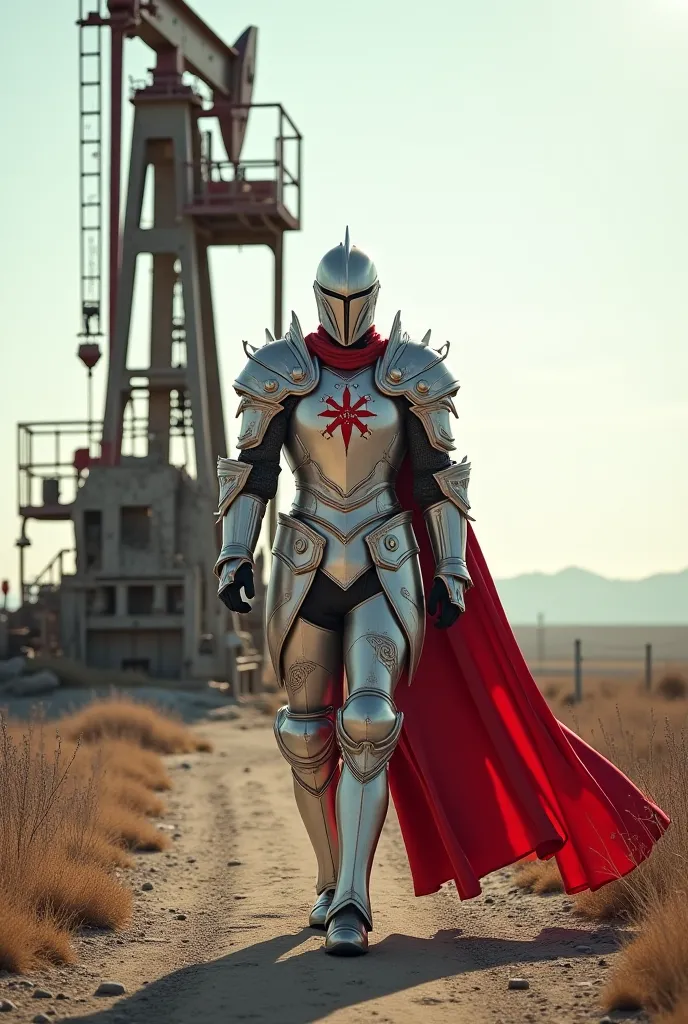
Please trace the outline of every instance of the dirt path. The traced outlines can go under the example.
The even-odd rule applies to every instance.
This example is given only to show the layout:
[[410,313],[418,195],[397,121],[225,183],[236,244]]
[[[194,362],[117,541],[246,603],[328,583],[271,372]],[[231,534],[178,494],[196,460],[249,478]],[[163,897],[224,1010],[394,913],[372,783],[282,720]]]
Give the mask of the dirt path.
[[[460,1024],[600,1021],[598,993],[616,949],[612,933],[576,921],[563,897],[538,898],[514,892],[508,871],[487,878],[483,897],[461,906],[452,888],[423,899],[415,899],[396,821],[391,813],[383,834],[372,884],[376,921],[370,956],[353,960],[329,958],[322,951],[322,936],[304,927],[312,894],[312,854],[294,807],[288,768],[276,750],[268,719],[246,708],[236,720],[215,722],[201,728],[216,746],[213,754],[170,759],[176,783],[166,820],[175,840],[170,854],[141,856],[133,881],[137,889],[135,921],[129,932],[116,937],[93,933],[79,939],[80,967],[31,975],[30,981],[52,993],[53,998],[35,999],[30,988],[0,980],[0,995],[18,1004],[6,1020],[24,1022],[43,1012],[47,1019],[99,1024],[209,1024],[239,1021],[303,1024],[316,1021],[403,1024],[416,1021]],[[119,998],[94,998],[93,993],[102,979],[123,983],[127,993]],[[526,979],[528,990],[508,990],[509,978]]]

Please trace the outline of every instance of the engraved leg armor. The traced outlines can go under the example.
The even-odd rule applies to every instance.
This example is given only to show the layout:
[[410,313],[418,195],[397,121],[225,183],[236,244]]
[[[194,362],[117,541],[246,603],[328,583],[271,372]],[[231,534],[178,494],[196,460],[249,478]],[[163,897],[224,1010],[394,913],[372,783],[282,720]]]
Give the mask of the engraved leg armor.
[[372,928],[372,914],[369,895],[369,880],[373,859],[388,807],[389,794],[387,768],[400,734],[403,717],[394,704],[393,693],[408,654],[408,642],[384,594],[378,594],[360,604],[346,616],[344,630],[344,658],[349,694],[337,717],[336,732],[344,763],[337,792],[337,815],[340,851],[337,885],[328,915],[327,951],[341,955],[363,953],[367,946],[367,930]]
[[282,651],[283,676],[287,691],[289,704],[278,712],[275,724],[275,733],[280,750],[292,768],[296,802],[316,855],[318,871],[316,886],[318,898],[311,914],[310,925],[324,928],[326,914],[336,882],[339,856],[335,804],[339,763],[339,753],[336,745],[334,708],[341,702],[341,640],[338,633],[313,625],[299,617],[292,628]]

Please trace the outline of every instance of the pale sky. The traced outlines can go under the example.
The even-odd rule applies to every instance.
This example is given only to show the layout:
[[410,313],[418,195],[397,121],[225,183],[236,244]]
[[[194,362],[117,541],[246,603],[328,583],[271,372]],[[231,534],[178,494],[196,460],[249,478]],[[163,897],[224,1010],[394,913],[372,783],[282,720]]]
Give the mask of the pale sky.
[[[385,334],[398,307],[412,337],[433,329],[433,344],[452,341],[450,360],[460,379],[458,453],[472,461],[471,495],[479,536],[496,577],[576,565],[607,575],[634,578],[688,566],[688,405],[685,392],[688,375],[688,0],[427,0],[421,6],[378,0],[323,5],[322,0],[195,0],[196,10],[230,43],[251,23],[259,26],[256,101],[281,100],[305,136],[303,232],[286,237],[286,304],[297,311],[305,330],[316,325],[312,282],[319,257],[351,228],[352,239],[375,258],[381,281],[377,326]],[[16,580],[16,421],[85,417],[85,378],[78,360],[78,127],[76,3],[66,0],[10,4],[0,15],[0,194],[2,346],[0,574]],[[272,320],[269,254],[263,249],[217,252],[213,260],[213,287],[230,437],[236,437],[231,381],[242,363],[241,338],[260,344]],[[68,529],[31,523],[28,568],[38,571],[69,538]],[[140,79],[151,62],[141,43],[129,44],[126,73]],[[273,136],[255,129],[251,148],[271,156]],[[137,351],[144,342],[143,302],[138,307]],[[106,370],[104,360],[96,371],[99,410]]]

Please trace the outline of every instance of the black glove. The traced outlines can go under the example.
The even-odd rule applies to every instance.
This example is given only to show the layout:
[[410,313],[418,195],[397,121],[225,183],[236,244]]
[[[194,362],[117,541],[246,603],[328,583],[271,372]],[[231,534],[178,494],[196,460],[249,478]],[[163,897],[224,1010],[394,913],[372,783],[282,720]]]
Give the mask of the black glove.
[[219,591],[218,596],[230,611],[241,613],[251,612],[251,606],[242,599],[241,592],[242,587],[247,598],[252,599],[255,595],[253,572],[252,566],[248,562],[244,562],[239,567],[232,582]]
[[446,629],[453,625],[459,617],[461,610],[459,606],[451,603],[448,589],[443,580],[437,576],[434,581],[426,602],[427,612],[430,617],[438,614],[434,624],[436,628]]

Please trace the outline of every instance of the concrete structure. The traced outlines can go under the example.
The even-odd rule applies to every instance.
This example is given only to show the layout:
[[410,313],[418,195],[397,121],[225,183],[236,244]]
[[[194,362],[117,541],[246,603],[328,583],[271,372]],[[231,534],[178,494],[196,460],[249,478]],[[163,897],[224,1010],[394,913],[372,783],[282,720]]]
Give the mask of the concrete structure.
[[[101,668],[136,668],[162,678],[210,678],[220,667],[214,658],[212,641],[203,632],[220,618],[214,600],[210,617],[203,612],[209,580],[204,579],[203,541],[199,526],[208,510],[202,491],[183,471],[159,461],[124,458],[118,467],[93,467],[86,484],[79,490],[72,508],[77,554],[77,574],[62,577],[61,637],[63,649],[72,656]],[[220,620],[214,628],[219,636],[224,626]],[[211,518],[207,516],[208,532],[212,539]]]

